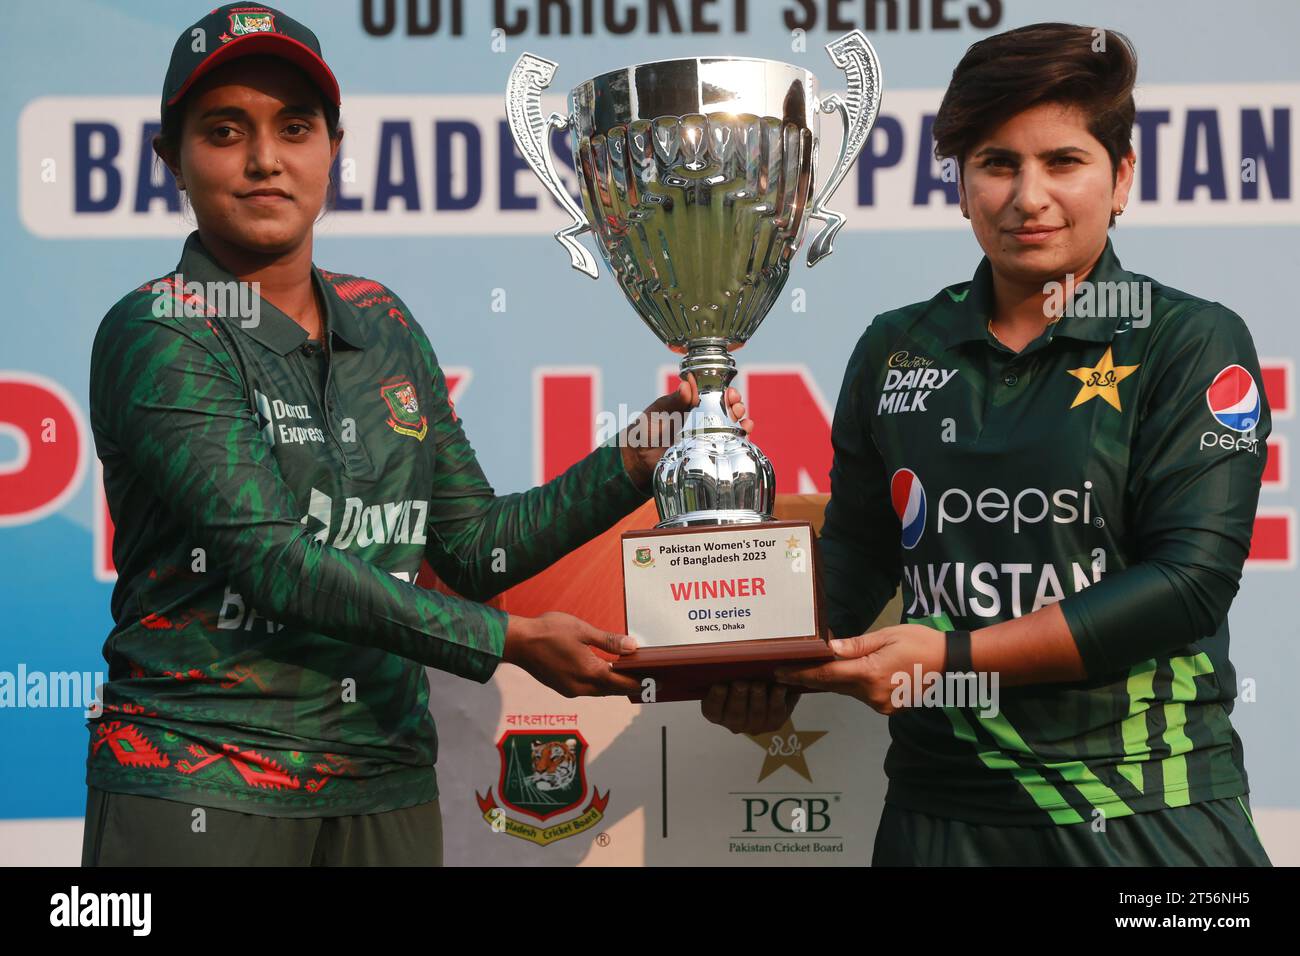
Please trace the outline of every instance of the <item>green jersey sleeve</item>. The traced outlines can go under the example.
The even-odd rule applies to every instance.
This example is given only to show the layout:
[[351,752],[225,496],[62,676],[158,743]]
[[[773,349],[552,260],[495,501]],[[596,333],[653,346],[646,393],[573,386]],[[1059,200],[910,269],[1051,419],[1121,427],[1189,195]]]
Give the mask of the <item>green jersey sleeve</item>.
[[870,355],[874,324],[862,335],[849,360],[834,413],[831,435],[834,458],[830,475],[831,491],[820,539],[829,626],[838,638],[864,633],[893,596],[902,577],[902,560],[899,546],[901,526],[893,507],[885,463],[872,435],[869,415],[864,412],[864,397],[869,389]]
[[623,466],[621,450],[613,440],[599,447],[551,481],[524,492],[498,496],[486,478],[449,398],[446,378],[426,334],[398,299],[424,359],[433,385],[432,433],[436,436],[437,464],[427,524],[426,558],[438,575],[459,593],[475,600],[485,600],[536,574],[567,553],[610,527],[649,498],[648,492],[637,487]]
[[242,382],[218,331],[210,322],[159,318],[152,311],[153,296],[139,295],[122,300],[101,326],[92,350],[90,385],[92,404],[100,418],[95,432],[107,451],[125,456],[137,476],[205,552],[208,564],[222,567],[232,583],[262,615],[277,622],[355,644],[379,648],[426,665],[480,681],[488,680],[502,656],[507,616],[499,610],[424,589],[315,538],[301,520],[303,511],[284,479],[268,444],[262,439]]
[[[1138,561],[1061,601],[1061,608],[1090,676],[1117,671],[1139,661],[1159,656],[1216,633],[1236,593],[1249,549],[1272,423],[1253,341],[1242,318],[1215,302],[1172,315],[1152,335],[1141,415],[1133,442],[1128,494]],[[1212,384],[1234,376],[1245,386],[1244,371],[1251,379],[1243,394],[1254,395],[1255,411],[1218,416],[1210,400]]]

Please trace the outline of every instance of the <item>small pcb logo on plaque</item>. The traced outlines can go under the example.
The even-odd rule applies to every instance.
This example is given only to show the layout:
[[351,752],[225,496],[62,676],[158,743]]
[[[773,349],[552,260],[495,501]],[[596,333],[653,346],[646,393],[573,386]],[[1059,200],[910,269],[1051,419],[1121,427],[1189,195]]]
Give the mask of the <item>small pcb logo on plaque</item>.
[[[603,796],[593,786],[590,801],[582,808],[588,789],[585,768],[587,742],[577,730],[546,732],[507,729],[497,744],[501,764],[496,800],[490,787],[485,795],[476,794],[477,803],[486,822],[494,828],[542,846],[579,834],[596,826],[602,820],[609,798],[609,790]],[[577,816],[546,826],[547,820],[581,809]],[[534,818],[540,825],[510,815],[508,811]]]

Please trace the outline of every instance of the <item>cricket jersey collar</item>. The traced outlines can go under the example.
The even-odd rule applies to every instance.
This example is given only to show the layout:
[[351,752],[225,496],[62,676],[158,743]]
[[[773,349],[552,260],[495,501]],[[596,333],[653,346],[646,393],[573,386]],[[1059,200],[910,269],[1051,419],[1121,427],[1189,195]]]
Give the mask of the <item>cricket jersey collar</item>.
[[[988,324],[993,315],[993,288],[991,263],[986,255],[981,261],[970,283],[964,291],[954,286],[943,291],[940,304],[946,314],[945,349],[971,341],[989,339]],[[1065,337],[1089,342],[1110,342],[1120,321],[1118,316],[1086,316],[1066,314],[1054,324],[1049,338]],[[1103,250],[1087,281],[1093,283],[1130,281],[1133,277],[1122,268],[1108,237]]]
[[[248,327],[238,320],[231,322],[232,328],[247,335],[281,356],[300,346],[308,337],[305,329],[275,306],[263,298],[260,302],[259,323]],[[356,308],[336,295],[313,263],[312,275],[326,309],[325,324],[330,333],[348,346],[362,350],[367,343]],[[185,282],[236,282],[236,278],[216,261],[200,240],[196,229],[188,237],[176,270]]]

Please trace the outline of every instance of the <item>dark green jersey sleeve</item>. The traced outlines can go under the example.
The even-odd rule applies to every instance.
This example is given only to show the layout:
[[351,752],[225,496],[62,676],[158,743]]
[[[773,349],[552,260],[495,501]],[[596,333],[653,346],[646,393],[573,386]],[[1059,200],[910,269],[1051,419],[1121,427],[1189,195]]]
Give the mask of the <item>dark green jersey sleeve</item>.
[[[620,448],[612,442],[598,448],[548,483],[521,493],[497,496],[486,478],[449,399],[446,379],[425,333],[412,318],[407,321],[425,359],[433,384],[432,430],[437,437],[437,467],[431,498],[425,556],[438,575],[459,593],[475,600],[485,600],[542,570],[578,546],[602,532],[645,501],[650,493],[637,487],[624,468]],[[398,300],[407,317],[410,311]]]
[[900,522],[893,508],[885,463],[874,441],[864,409],[864,398],[868,389],[868,369],[873,366],[869,357],[872,328],[868,328],[854,349],[845,372],[832,423],[833,462],[830,475],[831,489],[820,539],[829,626],[837,638],[864,633],[893,596],[901,579]]
[[[1133,443],[1128,495],[1138,561],[1062,601],[1061,608],[1090,676],[1115,672],[1139,661],[1161,656],[1216,632],[1235,596],[1249,549],[1272,423],[1253,342],[1243,319],[1215,302],[1170,315],[1154,333],[1143,378],[1142,414]],[[1209,388],[1219,374],[1235,364],[1249,372],[1258,397],[1259,421],[1252,431],[1242,433],[1218,423],[1207,401]]]
[[502,655],[507,616],[499,610],[415,586],[376,566],[317,540],[302,522],[303,509],[283,479],[269,445],[261,437],[243,385],[220,335],[211,323],[160,318],[152,314],[152,295],[125,298],[100,328],[92,352],[90,388],[103,453],[124,455],[138,477],[206,553],[208,563],[223,568],[235,588],[264,616],[281,624],[386,651],[481,682],[491,675]]

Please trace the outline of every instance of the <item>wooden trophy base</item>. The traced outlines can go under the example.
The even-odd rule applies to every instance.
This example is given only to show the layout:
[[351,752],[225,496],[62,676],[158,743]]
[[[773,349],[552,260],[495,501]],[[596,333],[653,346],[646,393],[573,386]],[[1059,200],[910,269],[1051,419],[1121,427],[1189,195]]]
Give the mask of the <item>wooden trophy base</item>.
[[[808,666],[835,659],[822,633],[822,586],[813,525],[806,521],[777,521],[752,524],[630,531],[622,535],[626,630],[643,644],[639,650],[614,662],[615,671],[653,682],[650,691],[628,695],[632,703],[701,700],[713,685],[741,681],[774,681],[774,671],[781,666]],[[759,631],[760,638],[665,645],[647,645],[645,637],[690,633],[695,616],[723,605],[742,608],[749,632]],[[752,593],[726,597],[676,597],[677,589],[720,576],[764,583],[762,599]],[[733,553],[728,542],[737,542],[737,551],[749,551],[755,560],[732,561],[718,566],[671,568],[683,546],[701,543],[702,553]],[[803,622],[792,626],[794,634],[781,634],[782,620]],[[777,540],[776,547],[746,546],[742,542],[759,542]],[[724,541],[721,547],[703,544]],[[791,546],[781,541],[788,534]]]
[[[633,676],[640,680],[651,677],[655,682],[654,702],[702,700],[712,686],[740,680],[774,681],[773,672],[779,666],[808,666],[835,659],[826,641],[816,637],[802,637],[713,644],[709,645],[644,648],[618,660],[613,666],[615,671]],[[640,693],[627,698],[634,703],[643,703]]]

